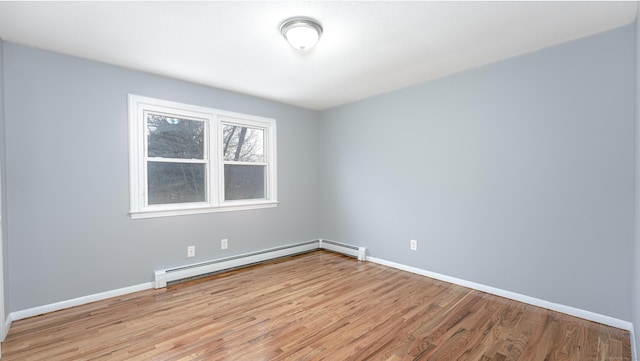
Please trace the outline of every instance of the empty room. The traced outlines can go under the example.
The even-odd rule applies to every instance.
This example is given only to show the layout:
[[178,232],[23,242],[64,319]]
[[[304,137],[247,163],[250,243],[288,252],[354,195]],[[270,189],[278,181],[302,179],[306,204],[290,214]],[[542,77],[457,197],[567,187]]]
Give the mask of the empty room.
[[0,357],[4,360],[442,360],[497,361],[511,360],[636,361],[640,318],[640,33],[637,2],[430,2],[422,1],[38,2],[0,1]]

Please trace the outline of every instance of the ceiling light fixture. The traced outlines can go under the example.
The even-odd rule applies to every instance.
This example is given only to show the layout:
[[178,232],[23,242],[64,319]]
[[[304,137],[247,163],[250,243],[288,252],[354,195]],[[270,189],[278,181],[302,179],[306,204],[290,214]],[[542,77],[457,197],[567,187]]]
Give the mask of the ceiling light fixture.
[[312,48],[319,40],[323,32],[322,26],[316,21],[310,18],[302,17],[294,17],[284,21],[280,27],[281,33],[286,40],[295,48],[304,51]]

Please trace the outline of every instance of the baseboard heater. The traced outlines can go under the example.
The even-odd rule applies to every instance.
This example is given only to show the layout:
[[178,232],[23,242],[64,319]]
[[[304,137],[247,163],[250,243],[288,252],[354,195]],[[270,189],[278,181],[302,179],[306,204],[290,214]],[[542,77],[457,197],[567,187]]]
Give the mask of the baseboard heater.
[[154,273],[154,286],[156,289],[166,287],[166,283],[191,278],[247,266],[254,264],[287,256],[309,252],[319,249],[322,249],[355,257],[360,261],[365,261],[366,253],[366,248],[346,244],[327,240],[320,239],[312,241],[274,248],[246,254],[178,267],[169,269],[157,270]]

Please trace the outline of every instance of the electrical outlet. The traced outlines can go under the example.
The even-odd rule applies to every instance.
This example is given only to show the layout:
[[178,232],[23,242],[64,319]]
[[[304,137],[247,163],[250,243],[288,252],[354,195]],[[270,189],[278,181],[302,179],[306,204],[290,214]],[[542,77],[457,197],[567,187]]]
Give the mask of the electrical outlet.
[[417,240],[410,240],[410,249],[413,250],[417,250]]
[[221,249],[227,249],[228,247],[228,239],[222,239],[221,242]]
[[195,246],[188,246],[187,251],[187,257],[194,257],[195,255]]

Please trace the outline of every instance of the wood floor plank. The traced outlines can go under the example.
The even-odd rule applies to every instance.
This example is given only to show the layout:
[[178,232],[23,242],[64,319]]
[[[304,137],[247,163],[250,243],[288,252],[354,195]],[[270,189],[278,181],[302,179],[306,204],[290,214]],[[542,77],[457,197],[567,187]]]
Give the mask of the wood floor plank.
[[504,361],[562,361],[632,360],[628,332],[425,277],[323,251],[317,251],[172,285],[164,289],[139,292],[14,322],[3,347],[3,360],[15,361],[118,360],[170,361],[179,360],[380,360],[393,361],[416,360]]

